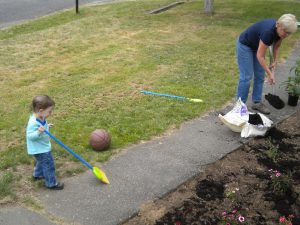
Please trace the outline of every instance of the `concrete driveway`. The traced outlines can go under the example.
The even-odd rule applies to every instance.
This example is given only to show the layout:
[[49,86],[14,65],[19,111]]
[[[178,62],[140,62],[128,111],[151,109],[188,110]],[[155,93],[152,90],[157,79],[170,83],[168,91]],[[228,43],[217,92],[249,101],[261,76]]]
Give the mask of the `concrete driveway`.
[[[61,10],[70,8],[74,8],[75,13],[75,0],[0,0],[0,28],[4,28],[9,26],[13,24],[21,23],[21,22],[39,17]],[[112,2],[115,0],[79,0],[80,5],[91,3],[99,3]]]

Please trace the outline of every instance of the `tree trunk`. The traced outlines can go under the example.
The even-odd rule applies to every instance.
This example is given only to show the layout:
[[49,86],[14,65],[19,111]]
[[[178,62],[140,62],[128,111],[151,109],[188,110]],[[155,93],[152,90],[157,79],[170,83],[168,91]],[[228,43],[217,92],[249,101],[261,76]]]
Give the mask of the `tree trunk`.
[[204,0],[204,12],[209,15],[212,15],[214,12],[213,3],[214,5],[214,0]]

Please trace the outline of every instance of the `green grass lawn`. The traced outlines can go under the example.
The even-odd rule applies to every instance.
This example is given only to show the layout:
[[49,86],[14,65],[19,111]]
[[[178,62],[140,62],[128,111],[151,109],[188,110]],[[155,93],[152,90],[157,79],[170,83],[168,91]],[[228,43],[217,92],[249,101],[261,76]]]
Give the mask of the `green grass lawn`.
[[[0,170],[18,173],[20,167],[26,166],[31,169],[21,174],[25,177],[31,175],[33,159],[27,156],[25,137],[26,124],[30,113],[31,98],[39,94],[48,94],[56,101],[55,113],[47,121],[54,123],[53,134],[91,163],[105,161],[112,155],[128,145],[162,134],[167,130],[178,126],[183,122],[202,115],[206,112],[221,107],[234,97],[238,75],[235,59],[235,41],[240,32],[256,21],[265,18],[277,18],[284,13],[292,13],[300,16],[300,3],[295,0],[262,0],[258,1],[248,0],[215,0],[215,16],[207,16],[202,13],[204,1],[189,1],[161,14],[151,15],[146,12],[171,3],[171,0],[141,0],[80,8],[80,14],[76,15],[73,10],[61,12],[6,29],[0,30],[0,86],[1,90],[0,113]],[[92,151],[88,144],[89,134],[97,128],[107,129],[112,134],[112,144],[110,150],[99,153]],[[157,97],[142,95],[140,90],[148,90],[204,99],[204,103],[192,103]],[[72,174],[72,170],[65,171],[68,163],[74,158],[57,145],[52,144],[59,174]],[[300,36],[299,32],[284,41],[281,53],[282,59],[286,58]],[[73,169],[74,173],[82,171],[82,165],[77,162],[78,167]]]

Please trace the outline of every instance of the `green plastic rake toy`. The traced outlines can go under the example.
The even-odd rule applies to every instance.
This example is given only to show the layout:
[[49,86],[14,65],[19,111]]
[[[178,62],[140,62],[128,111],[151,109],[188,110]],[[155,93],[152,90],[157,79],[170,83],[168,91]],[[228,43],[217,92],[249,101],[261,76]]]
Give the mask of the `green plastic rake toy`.
[[189,98],[181,96],[174,95],[162,93],[147,91],[141,91],[141,93],[145,94],[158,96],[167,97],[179,100],[187,101],[192,102],[201,103],[204,101],[201,99]]

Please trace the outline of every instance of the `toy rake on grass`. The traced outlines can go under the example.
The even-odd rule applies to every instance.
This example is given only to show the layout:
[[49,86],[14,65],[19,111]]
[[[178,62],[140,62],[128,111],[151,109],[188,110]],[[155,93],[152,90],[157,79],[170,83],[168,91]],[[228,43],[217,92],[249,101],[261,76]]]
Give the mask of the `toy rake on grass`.
[[189,98],[181,96],[174,95],[162,93],[147,91],[143,91],[145,90],[141,91],[141,93],[151,95],[166,97],[175,99],[180,100],[192,102],[202,103],[204,101],[201,99]]

